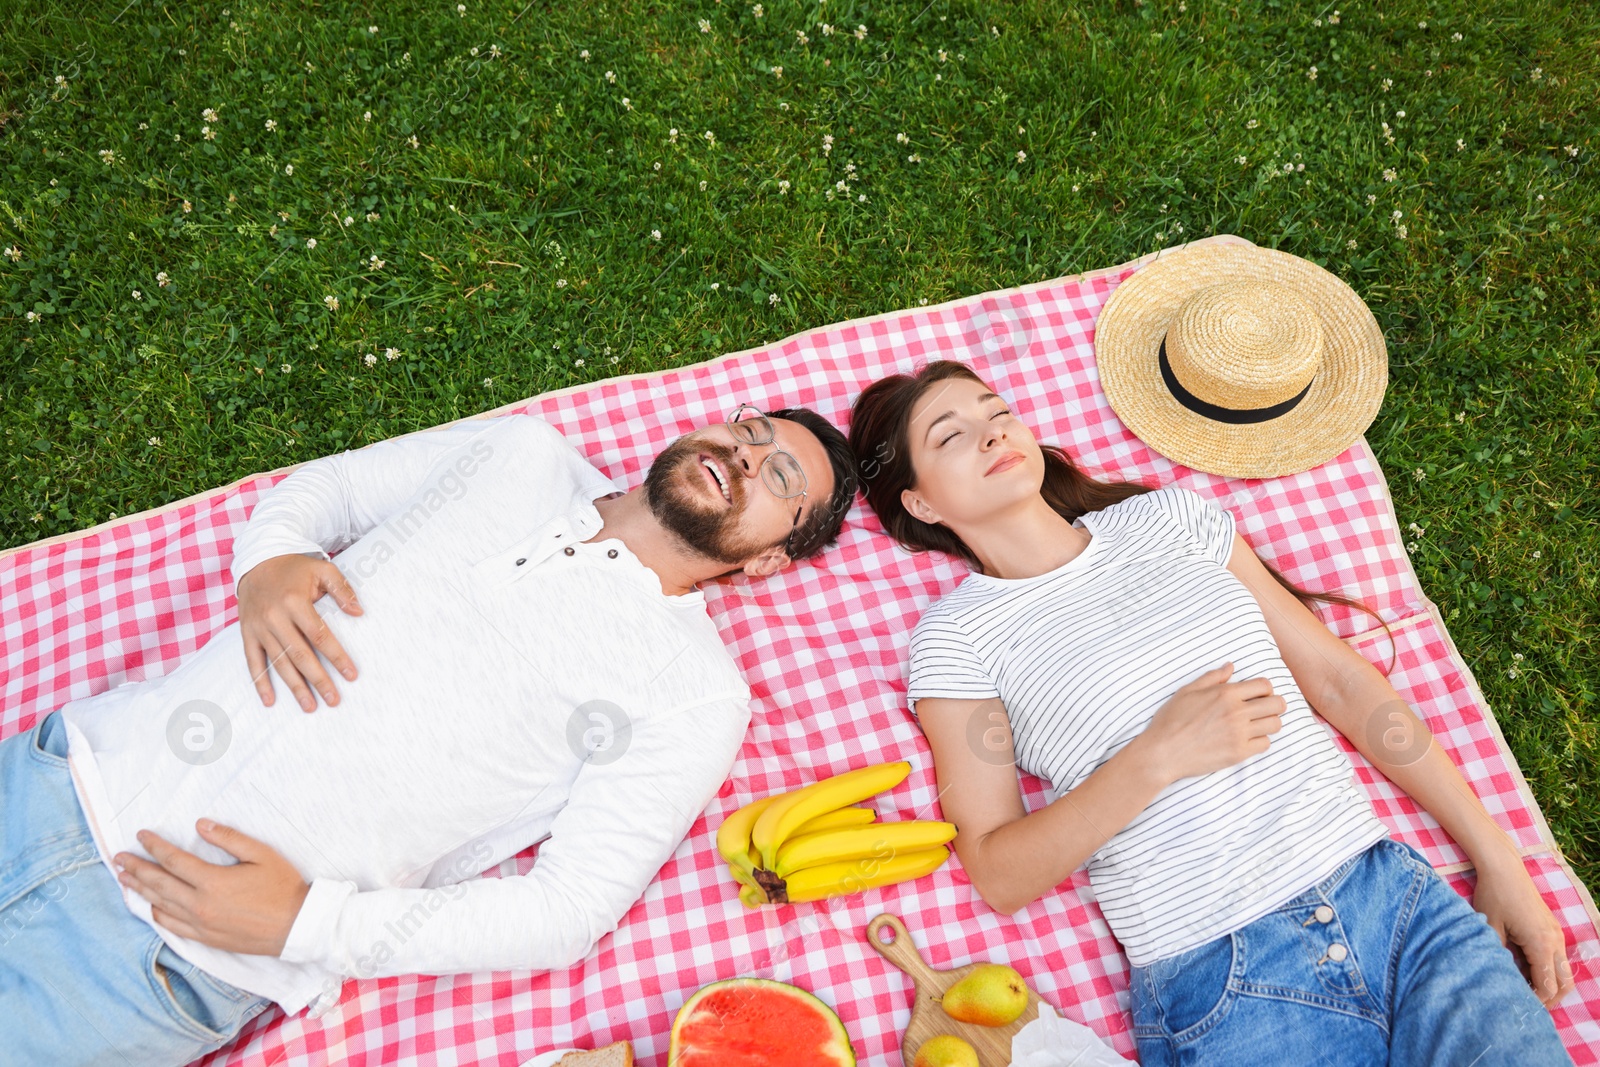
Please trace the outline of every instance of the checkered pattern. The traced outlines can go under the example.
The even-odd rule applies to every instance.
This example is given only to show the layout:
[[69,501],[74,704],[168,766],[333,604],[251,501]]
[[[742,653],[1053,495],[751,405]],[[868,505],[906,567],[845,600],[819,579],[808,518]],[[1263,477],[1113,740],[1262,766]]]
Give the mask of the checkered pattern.
[[[833,901],[747,912],[714,851],[715,827],[741,803],[869,763],[905,758],[914,767],[907,781],[875,801],[883,820],[939,817],[931,753],[904,704],[908,639],[921,610],[961,581],[963,563],[899,551],[859,499],[837,543],[821,557],[768,579],[707,582],[708,608],[754,692],[754,720],[728,783],[622,923],[585,962],[559,973],[510,972],[347,981],[340,1004],[319,1020],[269,1010],[207,1065],[482,1063],[513,1067],[545,1049],[629,1039],[643,1064],[663,1064],[676,1009],[701,985],[740,974],[777,978],[811,990],[838,1010],[863,1065],[894,1065],[911,1006],[911,983],[865,943],[863,928],[880,911],[901,915],[926,959],[939,969],[977,960],[1009,961],[1043,997],[1132,1057],[1126,959],[1101,915],[1084,871],[1011,918],[995,913],[976,896],[957,858],[929,877]],[[528,410],[548,419],[621,486],[637,486],[654,455],[679,435],[722,418],[738,404],[811,407],[843,427],[852,401],[869,382],[937,358],[963,359],[1005,396],[1042,441],[1058,443],[1093,477],[1186,485],[1232,511],[1249,543],[1299,585],[1363,597],[1395,629],[1393,645],[1369,616],[1337,607],[1322,610],[1325,622],[1377,665],[1428,723],[1494,816],[1520,845],[1543,896],[1565,925],[1578,988],[1553,1017],[1578,1065],[1600,1064],[1600,936],[1593,901],[1563,861],[1477,686],[1412,572],[1382,474],[1364,440],[1311,472],[1270,480],[1223,479],[1173,464],[1131,435],[1109,408],[1099,387],[1091,342],[1099,309],[1136,264],[832,326],[686,368],[608,380],[520,401],[486,415]],[[161,676],[236,616],[228,572],[232,542],[259,497],[287,467],[155,510],[0,555],[0,737],[16,734],[59,705],[132,679]],[[1472,890],[1464,854],[1431,819],[1340,738],[1384,823],[1430,858],[1465,896]],[[534,846],[484,876],[521,874],[535,862]],[[1024,800],[1031,809],[1050,800],[1046,783],[1024,775]]]

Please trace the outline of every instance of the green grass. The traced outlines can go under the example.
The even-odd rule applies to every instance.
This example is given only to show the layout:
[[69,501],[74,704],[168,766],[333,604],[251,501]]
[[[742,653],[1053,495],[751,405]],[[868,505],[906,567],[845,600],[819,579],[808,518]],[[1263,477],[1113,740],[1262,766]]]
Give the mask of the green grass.
[[959,0],[750,4],[504,3],[360,5],[68,3],[43,1],[0,13],[0,243],[21,253],[0,260],[0,545],[17,545],[151,507],[254,473],[449,420],[556,387],[699,361],[835,321],[1116,264],[1166,245],[1227,231],[1313,259],[1350,281],[1374,309],[1391,345],[1391,390],[1368,435],[1391,481],[1401,522],[1421,525],[1413,556],[1579,874],[1600,887],[1600,743],[1596,731],[1596,277],[1596,53],[1600,15],[1590,2],[1344,2],[1339,9],[1277,1],[979,5]]

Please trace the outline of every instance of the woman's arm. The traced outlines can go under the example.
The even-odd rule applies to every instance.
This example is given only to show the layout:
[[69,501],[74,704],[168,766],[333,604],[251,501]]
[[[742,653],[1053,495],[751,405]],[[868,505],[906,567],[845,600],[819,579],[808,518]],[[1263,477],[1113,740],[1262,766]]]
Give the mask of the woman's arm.
[[1430,813],[1469,856],[1478,876],[1473,903],[1509,947],[1514,941],[1526,956],[1535,990],[1547,1006],[1555,1003],[1573,988],[1563,931],[1531,882],[1515,843],[1494,821],[1441,745],[1382,674],[1335,634],[1267,572],[1246,541],[1237,533],[1228,567],[1255,595],[1286,663],[1310,705],[1376,767]]

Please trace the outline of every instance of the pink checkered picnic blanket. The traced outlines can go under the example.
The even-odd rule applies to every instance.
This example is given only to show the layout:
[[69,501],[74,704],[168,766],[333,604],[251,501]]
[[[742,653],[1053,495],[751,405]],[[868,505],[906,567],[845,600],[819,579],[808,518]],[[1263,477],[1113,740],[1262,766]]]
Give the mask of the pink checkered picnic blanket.
[[[1083,871],[1012,918],[994,912],[977,897],[955,856],[931,877],[816,904],[746,911],[713,846],[716,826],[743,802],[867,764],[905,758],[914,768],[905,783],[874,800],[883,820],[940,817],[930,750],[904,704],[908,638],[921,611],[966,575],[962,562],[899,551],[859,499],[833,549],[770,579],[706,583],[708,608],[754,691],[753,723],[729,781],[623,922],[586,961],[564,971],[348,980],[339,1005],[318,1020],[270,1009],[205,1064],[480,1063],[516,1067],[543,1050],[629,1040],[642,1063],[663,1066],[676,1010],[701,985],[741,974],[775,978],[810,990],[838,1010],[862,1065],[896,1065],[913,987],[865,942],[867,921],[885,910],[902,916],[923,956],[937,969],[982,960],[1009,962],[1066,1017],[1088,1024],[1127,1058],[1135,1055],[1128,1012],[1128,964],[1092,897]],[[963,359],[1009,400],[1042,441],[1060,444],[1093,477],[1186,485],[1232,511],[1247,541],[1299,585],[1363,597],[1395,630],[1394,646],[1368,616],[1337,607],[1322,610],[1326,623],[1382,669],[1396,656],[1390,680],[1447,748],[1492,815],[1522,848],[1530,874],[1565,927],[1577,988],[1552,1015],[1577,1065],[1600,1064],[1600,915],[1562,857],[1474,679],[1412,571],[1383,475],[1364,439],[1319,468],[1292,477],[1241,481],[1191,471],[1146,448],[1111,411],[1098,385],[1092,338],[1099,309],[1141,262],[829,326],[693,366],[605,380],[519,401],[476,417],[529,410],[549,420],[617,483],[631,488],[665,445],[748,401],[769,409],[803,404],[845,427],[851,402],[870,381],[939,358]],[[0,554],[0,738],[26,729],[50,709],[126,681],[163,675],[236,617],[228,569],[232,543],[261,494],[293,468],[281,468],[153,510]],[[1437,824],[1336,734],[1393,834],[1421,850],[1464,897],[1473,890],[1466,857]],[[536,845],[483,876],[516,875],[533,866]],[[1022,776],[1029,809],[1049,801],[1045,782]]]

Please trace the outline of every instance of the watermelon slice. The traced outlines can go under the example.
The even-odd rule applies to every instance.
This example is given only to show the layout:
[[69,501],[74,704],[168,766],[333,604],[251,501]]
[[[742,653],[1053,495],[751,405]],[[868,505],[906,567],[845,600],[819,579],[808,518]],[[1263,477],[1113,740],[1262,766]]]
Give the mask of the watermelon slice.
[[854,1067],[856,1059],[844,1027],[834,1012],[814,995],[785,983],[759,978],[736,978],[712,983],[699,990],[680,1008],[671,1030],[668,1067]]

